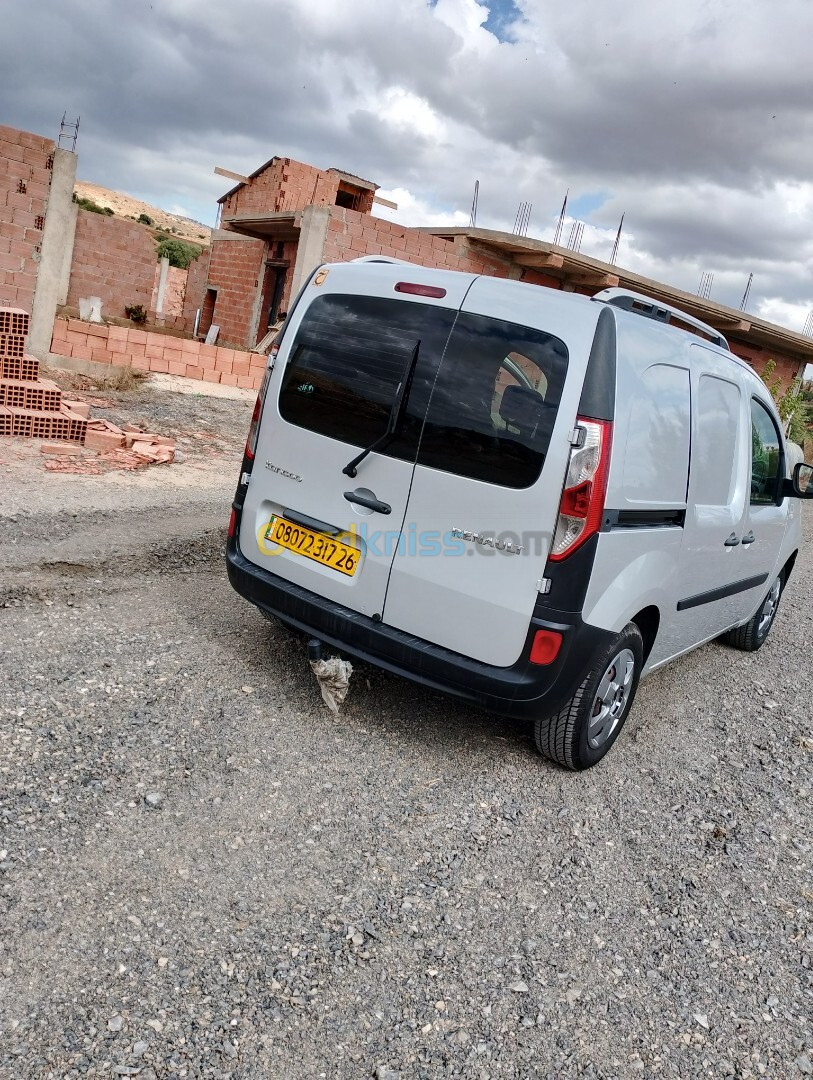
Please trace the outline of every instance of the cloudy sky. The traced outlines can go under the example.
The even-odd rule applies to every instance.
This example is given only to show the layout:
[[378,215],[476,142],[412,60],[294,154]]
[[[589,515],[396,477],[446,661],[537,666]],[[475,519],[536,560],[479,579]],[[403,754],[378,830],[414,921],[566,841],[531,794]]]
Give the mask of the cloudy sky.
[[582,252],[607,259],[622,212],[626,216],[618,263],[695,293],[704,272],[714,274],[711,298],[739,308],[750,272],[755,276],[748,310],[800,331],[813,305],[813,11],[809,0],[332,0],[4,0],[0,40],[0,122],[54,137],[63,113],[81,117],[79,176],[211,223],[217,198],[230,184],[212,173],[215,164],[247,173],[275,154],[342,169],[375,180],[400,209],[383,213],[407,224],[468,224],[474,181],[480,179],[478,226],[511,230],[520,201],[533,203],[528,234],[550,240],[566,188],[571,215],[585,222]]

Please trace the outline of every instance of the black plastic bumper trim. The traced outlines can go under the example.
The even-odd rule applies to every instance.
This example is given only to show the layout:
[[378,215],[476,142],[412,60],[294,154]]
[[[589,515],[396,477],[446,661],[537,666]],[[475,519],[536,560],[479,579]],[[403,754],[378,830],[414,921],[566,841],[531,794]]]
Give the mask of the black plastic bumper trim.
[[[574,613],[546,610],[546,619],[532,618],[522,656],[513,666],[505,668],[485,664],[426,641],[342,606],[253,564],[241,554],[236,536],[228,540],[226,557],[229,580],[237,592],[256,606],[344,653],[426,686],[452,695],[497,714],[527,719],[554,714],[568,701],[578,687],[596,655],[613,636],[611,632],[584,623]],[[528,658],[534,635],[539,628],[561,632],[564,641],[555,662],[546,666],[531,664]]]

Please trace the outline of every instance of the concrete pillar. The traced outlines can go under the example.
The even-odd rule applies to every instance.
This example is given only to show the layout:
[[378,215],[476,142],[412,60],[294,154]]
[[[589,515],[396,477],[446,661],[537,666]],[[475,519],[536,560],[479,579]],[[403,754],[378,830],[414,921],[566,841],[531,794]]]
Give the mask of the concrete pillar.
[[160,261],[160,268],[155,309],[156,314],[162,314],[166,291],[169,266],[169,259],[163,256]]
[[56,308],[63,293],[66,261],[69,268],[72,255],[76,216],[72,199],[76,175],[77,155],[58,147],[54,152],[54,162],[45,218],[36,286],[32,308],[28,349],[37,358],[47,360],[49,354]]
[[57,306],[62,306],[67,304],[71,273],[77,221],[79,208],[77,204],[71,202],[69,209],[67,230],[65,236],[59,291],[57,298]]
[[309,206],[302,211],[300,233],[291,287],[291,303],[312,271],[324,261],[324,251],[331,211],[330,206]]

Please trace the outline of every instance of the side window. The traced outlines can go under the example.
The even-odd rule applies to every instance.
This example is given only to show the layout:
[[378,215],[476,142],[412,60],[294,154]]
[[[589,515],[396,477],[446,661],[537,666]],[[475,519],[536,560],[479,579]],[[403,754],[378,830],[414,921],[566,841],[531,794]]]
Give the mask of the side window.
[[630,502],[671,504],[678,507],[685,505],[689,467],[690,429],[690,377],[688,369],[657,363],[645,370],[637,383],[630,391],[629,422],[624,462],[624,489]]
[[774,422],[764,405],[756,399],[751,399],[752,444],[750,504],[755,505],[774,504],[782,463],[782,456],[780,438]]
[[693,498],[697,504],[709,506],[728,506],[733,496],[739,447],[738,437],[741,400],[739,386],[728,381],[711,375],[702,375],[699,380],[698,397],[696,404],[696,436],[692,447],[691,464]]

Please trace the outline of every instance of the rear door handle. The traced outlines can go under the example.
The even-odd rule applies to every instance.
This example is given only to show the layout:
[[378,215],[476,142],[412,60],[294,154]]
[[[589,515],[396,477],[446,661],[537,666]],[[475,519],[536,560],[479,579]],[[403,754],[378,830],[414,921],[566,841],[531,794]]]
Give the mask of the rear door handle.
[[740,538],[736,534],[732,532],[729,537],[725,540],[724,545],[727,547],[732,547],[740,545]]
[[751,530],[749,533],[743,537],[741,542],[743,546],[747,546],[754,543],[756,538]]
[[344,493],[344,497],[348,502],[360,505],[379,513],[387,515],[391,514],[391,506],[374,498],[365,496],[352,491],[348,491]]

